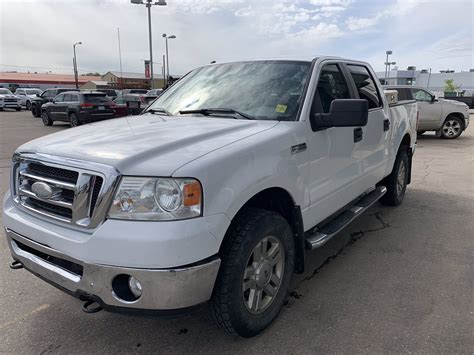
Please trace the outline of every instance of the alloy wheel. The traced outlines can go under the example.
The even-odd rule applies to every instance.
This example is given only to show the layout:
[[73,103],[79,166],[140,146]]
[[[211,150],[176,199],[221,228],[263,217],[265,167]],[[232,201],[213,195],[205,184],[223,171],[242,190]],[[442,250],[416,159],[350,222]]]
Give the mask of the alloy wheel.
[[446,121],[443,126],[443,132],[446,137],[453,137],[458,136],[461,132],[461,127],[460,123],[456,120],[450,120]]
[[266,236],[255,246],[248,260],[244,274],[242,287],[245,306],[250,313],[258,314],[266,310],[273,302],[280,288],[284,272],[285,260],[285,256],[284,249],[279,239],[273,236]]

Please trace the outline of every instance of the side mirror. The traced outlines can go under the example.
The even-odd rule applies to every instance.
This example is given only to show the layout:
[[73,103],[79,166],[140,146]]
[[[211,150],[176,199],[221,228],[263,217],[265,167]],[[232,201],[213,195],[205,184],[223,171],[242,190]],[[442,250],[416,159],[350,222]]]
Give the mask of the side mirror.
[[41,97],[40,94],[36,93],[36,97]]
[[320,113],[314,114],[311,118],[311,126],[313,131],[323,128],[336,127],[358,127],[367,125],[368,115],[368,101],[364,99],[336,99],[331,102],[330,110],[329,113]]
[[435,102],[438,101],[436,97],[437,96],[431,96],[431,102]]

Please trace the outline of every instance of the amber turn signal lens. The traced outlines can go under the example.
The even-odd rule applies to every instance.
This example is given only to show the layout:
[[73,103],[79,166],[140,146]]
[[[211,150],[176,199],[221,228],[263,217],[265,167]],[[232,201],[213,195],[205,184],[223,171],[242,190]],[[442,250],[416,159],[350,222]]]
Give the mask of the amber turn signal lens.
[[199,205],[201,204],[202,194],[200,183],[196,181],[188,184],[184,185],[183,192],[183,205],[186,206],[194,206]]

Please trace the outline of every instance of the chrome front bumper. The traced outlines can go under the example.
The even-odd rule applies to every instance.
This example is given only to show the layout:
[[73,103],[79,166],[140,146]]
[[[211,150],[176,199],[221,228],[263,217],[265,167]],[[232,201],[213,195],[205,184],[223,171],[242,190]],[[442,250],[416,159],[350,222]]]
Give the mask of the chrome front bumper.
[[[24,237],[6,228],[7,241],[13,258],[22,263],[26,269],[57,287],[76,296],[97,301],[106,308],[122,308],[159,311],[167,311],[188,308],[205,302],[210,299],[220,264],[220,258],[215,258],[200,264],[172,269],[148,269],[128,268],[86,263],[67,256],[55,250]],[[119,275],[129,275],[139,280],[142,286],[142,294],[136,301],[126,301],[118,297],[113,287],[113,280]]]

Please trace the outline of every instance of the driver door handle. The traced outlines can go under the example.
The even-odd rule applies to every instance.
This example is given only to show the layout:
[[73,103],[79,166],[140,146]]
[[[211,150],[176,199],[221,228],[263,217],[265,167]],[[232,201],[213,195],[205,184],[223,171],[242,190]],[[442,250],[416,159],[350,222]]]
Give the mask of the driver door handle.
[[383,122],[383,129],[384,131],[388,131],[390,127],[390,121],[389,119],[385,119]]
[[361,127],[357,127],[359,128],[354,128],[354,142],[358,142],[362,140],[363,136],[363,131]]

